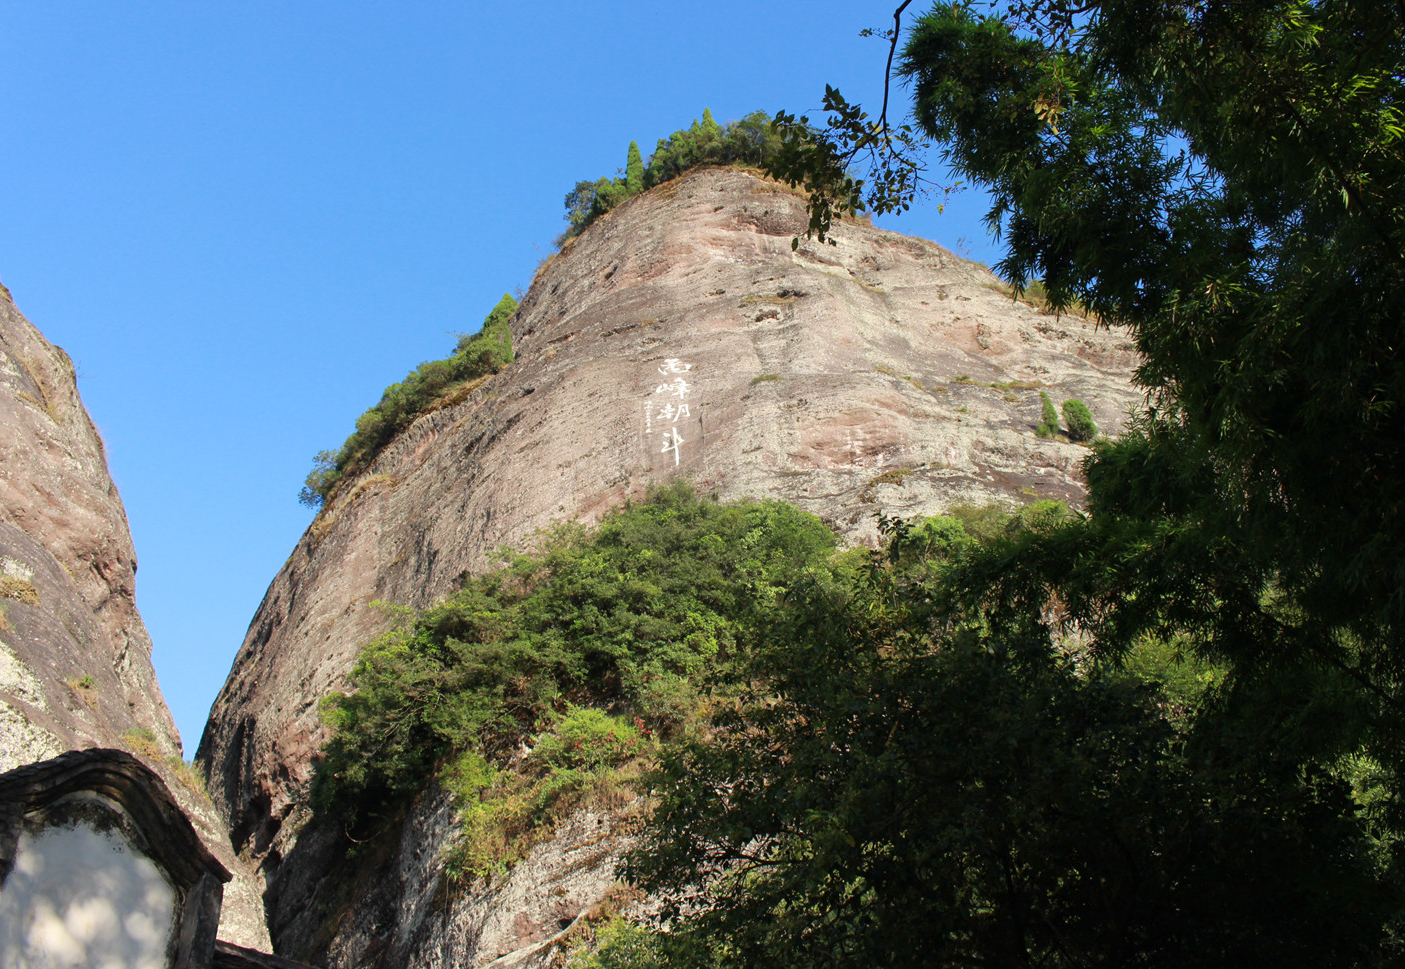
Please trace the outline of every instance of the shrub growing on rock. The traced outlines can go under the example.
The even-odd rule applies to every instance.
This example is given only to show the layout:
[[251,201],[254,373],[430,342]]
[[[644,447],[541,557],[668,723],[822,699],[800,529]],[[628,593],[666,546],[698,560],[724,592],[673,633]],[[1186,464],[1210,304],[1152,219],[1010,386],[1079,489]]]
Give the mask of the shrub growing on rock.
[[1058,414],[1053,403],[1046,392],[1040,391],[1042,407],[1041,421],[1036,427],[1036,435],[1041,438],[1052,438],[1057,435],[1059,428]]
[[[343,813],[352,824],[394,814],[447,760],[468,750],[492,760],[507,756],[565,705],[574,704],[538,758],[559,766],[610,761],[629,748],[641,723],[659,736],[690,715],[677,707],[687,697],[674,680],[720,671],[748,649],[758,617],[802,577],[830,572],[836,537],[818,518],[779,502],[720,503],[699,497],[683,482],[653,490],[648,500],[613,511],[593,533],[568,523],[541,539],[539,552],[513,556],[503,569],[469,580],[463,588],[365,647],[349,677],[351,693],[330,695],[321,706],[332,732],[312,788],[313,805],[320,811]],[[624,725],[590,707],[603,706],[640,720]]]
[[1064,420],[1070,440],[1077,442],[1091,441],[1097,435],[1097,428],[1086,405],[1076,399],[1070,399],[1065,401],[1062,408]]

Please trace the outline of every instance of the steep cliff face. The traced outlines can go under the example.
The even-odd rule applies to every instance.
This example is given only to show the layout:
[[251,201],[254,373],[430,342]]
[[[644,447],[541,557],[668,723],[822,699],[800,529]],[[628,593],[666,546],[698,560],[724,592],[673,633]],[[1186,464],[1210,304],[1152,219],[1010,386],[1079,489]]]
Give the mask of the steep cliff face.
[[132,746],[159,771],[205,840],[237,878],[228,888],[224,936],[242,944],[268,947],[260,896],[251,874],[232,855],[224,826],[207,800],[173,769],[181,744],[150,664],[151,643],[135,604],[136,559],[124,509],[108,472],[102,443],[79,397],[72,362],[23,317],[0,286],[0,771],[43,759],[69,749]]
[[[145,727],[166,747],[180,747],[174,724],[158,690],[150,661],[151,643],[135,607],[136,560],[124,510],[108,473],[101,441],[79,399],[71,360],[24,319],[7,295],[0,298],[0,408],[0,540],[6,543],[5,573],[12,583],[34,582],[38,601],[27,603],[11,591],[8,614],[13,639],[33,642],[42,690],[48,697],[70,693],[63,678],[93,677],[87,699],[65,716],[31,706],[21,714],[12,706],[3,715],[11,725],[22,719],[34,745],[5,744],[0,751],[0,767],[6,769],[68,749],[77,735],[99,740],[93,731]],[[30,627],[52,621],[51,635],[28,635]]]
[[[531,948],[560,928],[547,910],[523,917],[533,930],[479,938],[436,907],[383,926],[377,945],[352,943],[374,907],[413,914],[417,875],[381,880],[356,917],[331,927],[306,901],[327,876],[324,832],[303,829],[305,789],[323,735],[316,702],[342,684],[359,648],[387,622],[373,599],[423,607],[451,590],[464,572],[482,569],[500,545],[523,543],[537,529],[563,517],[587,520],[651,484],[687,474],[702,492],[782,498],[818,514],[856,543],[873,540],[877,514],[931,515],[956,502],[1081,500],[1080,446],[1036,438],[1042,385],[1057,402],[1073,396],[1088,404],[1101,428],[1113,433],[1137,395],[1128,381],[1134,353],[1123,335],[1014,302],[991,273],[930,243],[848,222],[836,230],[836,246],[790,242],[805,226],[803,201],[774,183],[731,169],[698,171],[638,197],[600,221],[540,271],[513,322],[518,361],[460,400],[421,417],[329,502],[268,588],[199,746],[212,796],[230,820],[237,849],[258,861],[271,884],[270,917],[280,952],[329,951],[337,964],[421,965],[482,962]],[[412,872],[415,858],[430,866],[443,837],[411,846],[385,869]],[[423,828],[446,809],[429,796],[408,824]],[[576,914],[592,902],[569,892]]]

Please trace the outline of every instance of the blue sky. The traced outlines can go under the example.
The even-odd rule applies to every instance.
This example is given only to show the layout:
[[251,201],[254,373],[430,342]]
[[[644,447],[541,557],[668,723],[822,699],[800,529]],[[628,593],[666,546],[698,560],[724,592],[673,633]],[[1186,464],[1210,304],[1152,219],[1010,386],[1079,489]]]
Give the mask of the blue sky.
[[[893,3],[781,2],[487,4],[424,2],[0,2],[0,274],[23,313],[77,362],[80,392],[107,445],[110,466],[129,514],[139,560],[138,605],[153,637],[156,671],[190,754],[264,590],[312,517],[295,499],[315,452],[337,447],[384,388],[422,361],[448,355],[456,332],[475,330],[504,291],[525,289],[563,227],[562,198],[577,180],[615,173],[634,138],[644,151],[709,108],[720,122],[760,109],[817,113],[826,82],[876,109],[887,48],[858,31],[890,24]],[[883,226],[928,238],[992,264],[998,258],[980,223],[981,199],[963,194],[938,215],[936,198]]]

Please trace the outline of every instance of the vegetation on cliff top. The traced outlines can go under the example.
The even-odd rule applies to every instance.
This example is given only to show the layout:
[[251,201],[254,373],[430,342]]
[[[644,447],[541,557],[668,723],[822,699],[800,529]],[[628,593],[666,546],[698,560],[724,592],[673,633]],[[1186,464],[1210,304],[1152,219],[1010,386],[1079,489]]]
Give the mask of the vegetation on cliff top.
[[[355,430],[338,450],[318,452],[298,499],[310,507],[319,508],[329,499],[343,480],[368,466],[382,447],[412,421],[473,381],[496,372],[514,359],[508,321],[516,309],[516,300],[505,294],[476,335],[461,337],[451,357],[421,364],[401,382],[386,388],[379,403],[358,417]],[[768,114],[757,111],[721,126],[705,108],[702,119],[658,142],[653,155],[645,162],[635,141],[629,144],[623,176],[578,182],[565,199],[569,227],[561,239],[571,239],[602,215],[632,197],[695,168],[708,165],[745,165],[760,168],[772,163],[782,139]]]
[[695,168],[707,165],[743,165],[762,167],[771,161],[780,145],[780,136],[773,126],[771,117],[763,112],[755,112],[721,126],[713,119],[710,110],[705,109],[701,121],[695,119],[691,126],[659,141],[652,156],[644,164],[635,141],[630,143],[623,178],[602,177],[594,181],[579,181],[565,199],[569,227],[562,238],[568,239],[578,235],[597,218],[636,195]]
[[382,447],[420,415],[449,400],[472,382],[497,372],[514,359],[509,322],[518,305],[511,295],[505,294],[489,314],[477,334],[460,336],[452,356],[444,359],[422,363],[402,381],[386,388],[378,404],[363,413],[356,421],[356,429],[336,452],[322,451],[314,459],[314,468],[308,475],[299,497],[303,504],[319,509],[344,479],[368,466]]

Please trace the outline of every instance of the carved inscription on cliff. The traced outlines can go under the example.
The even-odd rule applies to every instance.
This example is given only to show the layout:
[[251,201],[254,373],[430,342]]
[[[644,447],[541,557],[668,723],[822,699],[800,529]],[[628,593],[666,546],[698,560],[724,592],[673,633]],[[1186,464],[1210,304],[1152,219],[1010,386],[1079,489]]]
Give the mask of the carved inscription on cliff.
[[658,382],[651,376],[651,382],[655,382],[655,388],[645,401],[646,439],[657,453],[672,456],[674,466],[680,465],[683,446],[689,442],[682,435],[679,422],[692,417],[690,399],[694,390],[692,365],[679,358],[668,358],[656,368],[664,382]]

